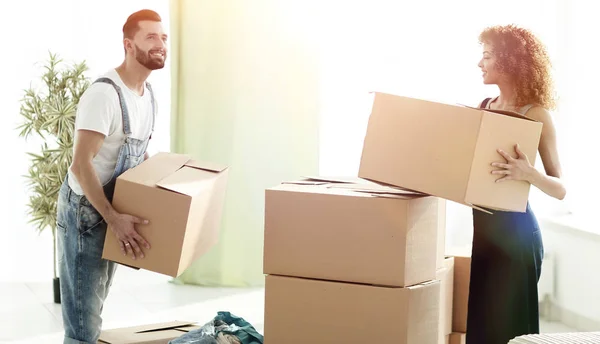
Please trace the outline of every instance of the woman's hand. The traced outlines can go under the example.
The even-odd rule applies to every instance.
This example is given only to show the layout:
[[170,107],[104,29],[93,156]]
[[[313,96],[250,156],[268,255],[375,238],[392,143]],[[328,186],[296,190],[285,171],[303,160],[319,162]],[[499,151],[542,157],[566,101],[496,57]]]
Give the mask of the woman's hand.
[[517,154],[517,158],[513,158],[512,156],[500,149],[498,149],[498,153],[504,157],[505,162],[493,162],[491,165],[498,168],[497,170],[493,170],[491,173],[502,177],[496,180],[496,182],[502,182],[510,180],[525,181],[532,183],[536,170],[531,164],[527,156],[520,149],[518,143],[515,146],[515,151]]

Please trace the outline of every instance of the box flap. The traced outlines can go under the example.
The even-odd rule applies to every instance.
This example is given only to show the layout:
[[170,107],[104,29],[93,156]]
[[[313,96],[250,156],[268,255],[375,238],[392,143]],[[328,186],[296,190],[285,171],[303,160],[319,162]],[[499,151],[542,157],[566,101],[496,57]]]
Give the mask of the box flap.
[[190,161],[189,155],[161,152],[152,156],[147,160],[143,162],[139,165],[123,173],[119,178],[121,179],[148,186],[153,187],[162,179],[176,171]]
[[357,177],[334,177],[312,176],[305,176],[297,180],[291,180],[283,182],[281,184],[304,185],[317,185],[334,184],[338,184],[342,185],[345,184],[349,185],[351,184],[372,185],[370,184],[379,185],[370,181]]
[[[387,198],[409,200],[421,197],[425,197],[429,195],[399,188],[386,186],[359,179],[343,178],[332,179],[318,177],[324,181],[310,180],[304,180],[283,182],[279,186],[271,188],[270,190],[277,190],[322,193],[336,195]],[[354,183],[350,180],[358,181],[360,183]]]
[[305,176],[304,179],[296,181],[289,181],[281,184],[306,185],[326,185],[327,188],[346,189],[351,191],[367,193],[383,197],[388,196],[399,196],[402,198],[406,198],[406,196],[413,198],[417,195],[426,195],[422,193],[394,186],[390,186],[378,183],[357,177],[334,177],[312,176]]
[[338,189],[343,189],[359,193],[363,193],[368,194],[374,197],[387,198],[401,199],[408,200],[423,197],[430,196],[422,193],[418,193],[406,190],[392,188],[380,186],[378,187],[374,187],[370,185],[348,184],[330,184],[327,188]]
[[198,179],[205,180],[207,178],[198,178],[197,170],[202,170],[211,173],[221,173],[229,167],[216,163],[191,159],[190,155],[162,152],[153,156],[139,165],[125,172],[119,178],[152,187],[157,186],[172,191],[183,194],[195,194],[199,190]]
[[371,196],[381,198],[387,198],[396,199],[409,200],[414,199],[419,197],[423,197],[424,196],[416,195],[402,195],[398,194],[380,193],[374,193],[369,191],[363,190],[353,190],[354,192],[370,194]]
[[371,183],[373,184],[332,184],[327,187],[335,188],[339,188],[346,189],[358,192],[365,192],[373,194],[377,194],[386,195],[384,194],[394,195],[414,197],[421,196],[429,196],[423,193],[405,189],[397,187],[392,187]]
[[528,120],[535,122],[539,122],[538,121],[519,113],[514,111],[502,110],[490,109],[486,109],[478,108],[470,106],[459,104],[460,105],[468,108],[495,113],[500,114],[507,116],[512,117]]
[[196,325],[186,325],[188,326],[180,327],[175,328],[175,330],[181,331],[184,332],[190,332],[198,330],[202,328],[202,326]]
[[[192,196],[199,194],[203,190],[213,185],[211,177],[203,176],[198,173],[199,169],[195,167],[184,166],[156,183],[158,187],[185,195]],[[204,174],[213,174],[211,170]]]
[[144,325],[131,327],[106,330],[102,331],[98,342],[101,343],[113,344],[130,343],[140,343],[142,339],[146,342],[148,340],[155,338],[154,332],[158,336],[165,336],[165,338],[169,338],[174,337],[172,332],[179,328],[196,324],[196,322],[178,321],[171,321],[173,322],[168,322]]
[[319,182],[334,183],[349,184],[347,183],[358,184],[376,184],[374,183],[358,177],[343,177],[321,176],[304,176],[304,181],[312,181]]
[[134,328],[137,330],[133,333],[143,333],[152,332],[170,329],[175,329],[196,324],[196,322],[176,321],[161,323],[154,324],[144,325]]
[[354,184],[358,183],[367,184],[371,184],[372,182],[356,177],[335,177],[313,176],[305,176],[298,180],[288,181],[282,182],[282,184],[303,185],[313,185],[338,184]]
[[483,212],[492,215],[490,214],[494,214],[492,212],[488,210],[481,207],[479,207],[469,203],[464,203],[462,204],[472,208]]
[[519,211],[512,209],[501,208],[497,207],[487,206],[484,208],[479,208],[474,206],[468,205],[475,209],[491,214],[495,211],[496,212],[525,212],[523,211]]
[[185,165],[186,166],[213,172],[221,172],[228,168],[228,166],[212,162],[204,161],[193,160],[189,160]]
[[283,184],[302,185],[321,185],[328,184],[328,182],[322,181],[303,180],[299,180],[295,181],[286,181],[281,183]]
[[423,288],[431,286],[431,285],[440,284],[440,280],[434,279],[425,282],[409,286],[406,287],[406,289],[409,289],[414,290]]

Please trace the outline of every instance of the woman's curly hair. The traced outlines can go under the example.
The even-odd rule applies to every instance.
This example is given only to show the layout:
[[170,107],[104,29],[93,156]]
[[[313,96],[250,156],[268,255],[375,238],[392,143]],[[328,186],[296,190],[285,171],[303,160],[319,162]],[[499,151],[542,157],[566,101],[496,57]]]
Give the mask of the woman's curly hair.
[[517,97],[516,101],[518,106],[533,104],[549,109],[554,109],[556,105],[554,94],[553,82],[551,74],[551,63],[545,47],[539,39],[528,30],[511,25],[505,26],[495,26],[486,28],[479,36],[479,41],[492,46],[492,52],[496,57],[496,68],[500,73],[508,76],[515,84]]

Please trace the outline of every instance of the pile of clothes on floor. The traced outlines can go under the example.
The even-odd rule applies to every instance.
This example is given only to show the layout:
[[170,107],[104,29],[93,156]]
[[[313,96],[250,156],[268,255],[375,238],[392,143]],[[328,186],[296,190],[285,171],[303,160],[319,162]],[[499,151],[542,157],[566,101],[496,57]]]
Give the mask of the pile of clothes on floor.
[[170,341],[169,344],[263,344],[264,340],[263,336],[257,332],[253,326],[242,318],[234,315],[229,312],[218,312],[216,317],[212,320],[204,325],[199,329],[191,331],[176,339]]

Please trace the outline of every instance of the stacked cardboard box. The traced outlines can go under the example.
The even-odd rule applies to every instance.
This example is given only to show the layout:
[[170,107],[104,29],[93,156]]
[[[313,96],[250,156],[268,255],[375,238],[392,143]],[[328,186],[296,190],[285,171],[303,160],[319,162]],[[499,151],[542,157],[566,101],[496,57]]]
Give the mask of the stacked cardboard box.
[[452,325],[452,333],[450,343],[453,344],[465,343],[466,338],[467,326],[468,303],[470,279],[470,270],[471,260],[468,255],[454,255],[454,278]]
[[444,261],[442,267],[437,269],[436,279],[440,281],[440,314],[439,318],[438,341],[441,344],[447,343],[452,332],[454,288],[454,257],[447,257]]
[[466,333],[458,333],[454,332],[449,336],[449,340],[448,343],[451,344],[466,344]]
[[436,278],[440,283],[440,306],[438,336],[438,344],[445,344],[449,343],[449,337],[452,332],[453,300],[454,278],[454,257],[446,257],[445,252],[446,222],[446,200],[437,197],[438,207],[438,222],[436,272]]
[[468,108],[385,94],[376,92],[364,144],[358,180],[310,178],[266,190],[264,268],[266,274],[265,335],[266,344],[287,343],[307,343],[388,342],[392,337],[395,343],[459,343],[465,341],[468,282],[465,290],[465,261],[459,257],[444,257],[445,235],[445,199],[479,209],[525,211],[529,190],[529,183],[496,183],[490,164],[501,159],[497,149],[513,152],[516,142],[534,165],[542,124],[515,113]]
[[437,262],[448,263],[438,259],[438,227],[441,223],[438,198],[379,185],[362,180],[322,180],[308,178],[300,181],[283,184],[266,190],[264,264],[266,277],[265,304],[265,343],[308,343],[386,342],[393,338],[396,343],[435,344],[439,342],[441,286],[436,277]]

